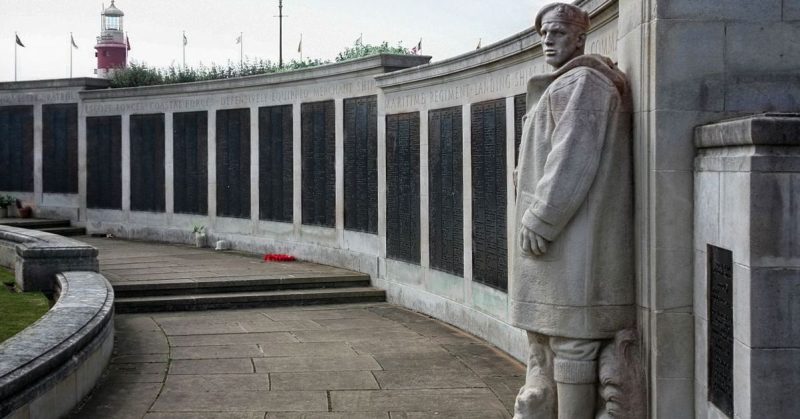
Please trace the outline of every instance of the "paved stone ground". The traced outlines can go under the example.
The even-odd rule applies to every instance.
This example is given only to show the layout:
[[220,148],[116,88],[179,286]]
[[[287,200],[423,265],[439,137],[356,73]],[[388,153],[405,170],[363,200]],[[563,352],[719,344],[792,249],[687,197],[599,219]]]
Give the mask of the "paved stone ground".
[[[116,315],[115,351],[109,369],[91,396],[72,414],[72,418],[135,418],[158,419],[188,418],[333,419],[510,418],[515,394],[524,381],[524,366],[483,341],[428,317],[388,303],[214,311]],[[170,245],[103,239],[80,238],[100,249],[101,270],[115,283],[131,281],[179,281],[266,274],[272,269],[300,270],[304,274],[316,270],[323,274],[348,274],[346,270],[305,263],[265,264],[252,256]]]
[[485,419],[510,417],[515,393],[524,381],[524,367],[485,342],[433,319],[393,305],[383,303],[348,305],[126,315],[117,315],[115,352],[110,367],[99,385],[73,418],[283,418],[361,419],[366,418],[464,418]]

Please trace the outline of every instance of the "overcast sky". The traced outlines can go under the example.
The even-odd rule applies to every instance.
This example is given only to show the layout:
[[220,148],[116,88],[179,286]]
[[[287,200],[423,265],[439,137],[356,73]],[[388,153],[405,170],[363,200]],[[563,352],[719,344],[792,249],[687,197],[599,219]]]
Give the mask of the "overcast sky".
[[[297,50],[301,32],[303,36],[303,56],[332,60],[338,52],[352,45],[362,32],[364,43],[378,43],[385,40],[393,45],[399,42],[410,48],[422,38],[424,55],[432,55],[435,62],[475,49],[480,37],[484,45],[506,38],[531,26],[535,12],[549,0],[372,0],[284,0],[284,61],[299,57]],[[239,60],[239,46],[234,43],[240,32],[244,33],[244,56],[278,60],[278,20],[272,16],[278,15],[278,0],[118,0],[115,5],[125,12],[124,29],[129,35],[132,48],[128,59],[156,66],[180,65],[182,57],[181,34],[185,29],[187,35],[186,62],[190,66]],[[92,76],[96,63],[93,47],[99,34],[102,0],[0,0],[0,81],[12,81],[14,77],[14,31],[18,33],[26,48],[18,48],[18,80],[60,78],[69,77],[69,33],[73,32],[78,49],[73,51],[73,73],[75,77]]]

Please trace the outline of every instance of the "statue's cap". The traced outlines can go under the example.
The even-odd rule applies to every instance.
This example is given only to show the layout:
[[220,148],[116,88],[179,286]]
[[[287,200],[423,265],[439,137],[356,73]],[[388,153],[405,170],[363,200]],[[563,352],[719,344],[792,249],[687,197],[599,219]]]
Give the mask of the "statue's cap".
[[590,21],[588,13],[579,7],[570,4],[562,3],[553,3],[545,6],[540,10],[535,19],[535,29],[541,34],[541,28],[544,23],[553,22],[568,23],[576,26],[586,32],[590,26]]

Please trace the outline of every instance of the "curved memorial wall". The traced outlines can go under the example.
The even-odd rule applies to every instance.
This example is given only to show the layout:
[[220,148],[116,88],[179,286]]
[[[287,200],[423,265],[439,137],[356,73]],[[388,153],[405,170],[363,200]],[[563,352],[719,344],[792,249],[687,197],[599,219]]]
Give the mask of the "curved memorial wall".
[[[227,240],[233,248],[252,252],[289,253],[300,258],[369,273],[376,285],[388,291],[389,300],[451,323],[489,341],[522,360],[526,348],[525,333],[507,324],[509,263],[514,230],[507,220],[513,219],[515,193],[512,178],[526,104],[526,82],[531,76],[546,72],[537,34],[531,29],[476,51],[432,64],[423,56],[376,56],[299,71],[226,80],[136,88],[104,89],[106,81],[88,79],[0,84],[0,133],[18,139],[11,153],[0,154],[0,170],[13,170],[3,162],[15,162],[14,170],[25,175],[0,188],[34,204],[38,215],[68,217],[93,233],[169,242],[193,243],[193,225],[205,225],[210,241]],[[586,51],[616,57],[617,7],[614,1],[583,2],[595,19]]]

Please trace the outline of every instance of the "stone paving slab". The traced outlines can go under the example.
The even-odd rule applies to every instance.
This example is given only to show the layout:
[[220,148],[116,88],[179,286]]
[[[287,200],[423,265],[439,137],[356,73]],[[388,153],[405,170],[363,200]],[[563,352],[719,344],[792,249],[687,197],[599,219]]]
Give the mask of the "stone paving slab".
[[183,336],[169,336],[169,344],[174,348],[185,346],[190,346],[194,347],[201,346],[209,346],[233,344],[285,343],[299,342],[290,332],[272,332],[270,333],[252,333],[230,334],[193,335]]
[[175,391],[162,391],[150,411],[159,412],[217,411],[227,412],[248,411],[266,412],[271,411],[298,411],[319,412],[328,411],[328,400],[326,391],[244,391],[233,389],[227,389],[211,392]]
[[271,387],[271,382],[268,374],[213,374],[191,375],[176,375],[172,374],[167,377],[163,391],[184,391],[207,392],[235,389],[241,391],[269,391]]
[[264,413],[260,412],[193,412],[167,413],[162,412],[158,413],[148,413],[143,419],[185,419],[189,418],[196,419],[264,419]]
[[287,373],[274,373],[270,374],[272,381],[272,390],[376,390],[380,388],[373,374],[369,371],[333,371],[335,372]]
[[412,390],[343,391],[330,391],[332,411],[415,411],[457,411],[464,410],[468,411],[491,410],[505,411],[505,408],[493,392],[488,389],[416,389]]
[[257,372],[300,372],[323,371],[366,371],[377,370],[381,368],[373,357],[365,355],[354,355],[356,356],[334,357],[305,357],[271,358],[253,359],[253,363]]

